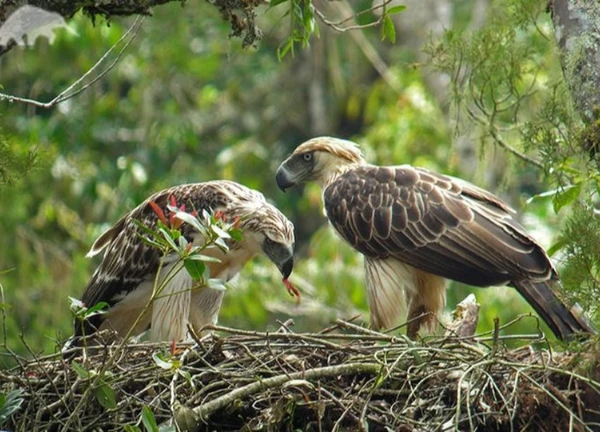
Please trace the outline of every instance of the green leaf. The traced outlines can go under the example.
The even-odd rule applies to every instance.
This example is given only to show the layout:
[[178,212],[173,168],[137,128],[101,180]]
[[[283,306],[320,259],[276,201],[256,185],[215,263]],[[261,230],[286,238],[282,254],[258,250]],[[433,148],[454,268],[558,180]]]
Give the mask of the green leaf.
[[95,389],[94,394],[99,403],[106,409],[112,409],[116,408],[116,396],[114,391],[110,385],[103,381],[100,381],[99,385]]
[[196,230],[201,231],[202,227],[200,222],[197,217],[194,216],[189,213],[182,211],[178,211],[176,212],[175,213],[175,217],[188,224],[195,228]]
[[242,230],[238,229],[232,229],[228,231],[232,239],[239,242],[240,241],[243,239]]
[[554,190],[547,191],[534,195],[528,199],[525,203],[526,205],[530,205],[532,202],[537,201],[544,198],[553,197],[557,194],[558,190],[559,189],[552,189]]
[[159,231],[164,239],[172,249],[173,250],[177,252],[178,248],[172,237],[170,232],[168,232],[168,230],[164,228],[160,228]]
[[178,239],[179,247],[180,250],[185,250],[188,244],[188,242],[184,235],[180,235]]
[[223,229],[216,225],[213,225],[212,228],[213,232],[218,235],[218,237],[225,239],[229,239],[231,238],[230,234],[223,230]]
[[203,274],[206,266],[203,261],[195,260],[186,258],[183,262],[184,262],[184,266],[188,273],[194,281],[198,282],[203,280]]
[[555,243],[546,251],[549,256],[553,256],[556,252],[560,250],[566,245],[569,243],[568,239],[561,237],[561,239],[560,237],[556,243]]
[[407,6],[403,5],[398,5],[392,7],[387,10],[387,15],[391,15],[400,13],[407,9]]
[[210,289],[212,289],[220,291],[226,291],[227,289],[226,285],[222,279],[218,279],[214,278],[208,280],[208,284],[207,284]]
[[147,432],[158,432],[158,427],[153,413],[149,407],[145,405],[142,409],[142,413],[141,416],[142,418],[142,422]]
[[220,262],[222,261],[218,258],[198,253],[195,253],[185,258],[191,260],[196,260],[206,262]]
[[133,221],[136,226],[144,233],[152,237],[156,236],[156,233],[151,229],[142,223],[141,221],[134,219]]
[[289,0],[270,0],[269,8],[272,8],[286,2],[291,1]]
[[125,432],[141,432],[141,430],[138,426],[134,425],[127,424],[123,426]]
[[192,379],[192,377],[189,371],[180,369],[178,369],[177,372],[178,373],[186,380],[192,389],[196,389],[195,384]]
[[68,297],[70,304],[70,310],[75,313],[77,314],[81,312],[85,311],[85,306],[82,301],[76,298],[70,296]]
[[566,205],[573,203],[579,196],[582,188],[582,183],[576,183],[576,184],[560,189],[556,193],[553,198],[553,203],[554,211],[557,213]]
[[277,55],[278,61],[282,61],[284,57],[289,53],[287,52],[291,52],[292,57],[294,56],[294,52],[293,48],[294,42],[293,38],[289,37],[281,43],[277,49]]
[[175,241],[179,240],[182,236],[181,232],[177,229],[169,229],[169,231],[171,238]]
[[313,32],[315,27],[314,12],[314,8],[311,2],[306,2],[303,12],[304,37],[304,42],[306,43]]
[[154,231],[144,225],[139,221],[134,219],[133,222],[138,228],[141,232],[136,232],[136,236],[145,243],[151,246],[162,250],[166,245],[164,242],[162,243],[157,240],[161,240],[160,239],[157,232]]
[[386,15],[383,20],[382,33],[382,40],[388,39],[391,43],[395,43],[396,41],[396,33],[394,24],[390,16]]
[[228,245],[227,244],[224,239],[220,238],[217,238],[213,243],[223,251],[228,251],[229,249]]
[[303,22],[303,10],[300,4],[299,3],[294,1],[291,9],[293,12],[295,17],[299,22]]
[[84,315],[86,316],[84,317],[89,317],[96,314],[101,313],[106,313],[107,311],[103,309],[108,309],[108,303],[106,302],[99,302],[94,305],[86,310]]
[[19,409],[23,401],[23,396],[22,398],[23,390],[18,388],[8,392],[7,394],[1,393],[0,396],[0,425],[3,425],[6,420]]
[[154,352],[152,355],[152,358],[157,366],[165,370],[169,370],[173,368],[173,364],[171,361],[165,360],[163,359],[164,355],[163,354],[158,352]]
[[147,237],[143,236],[138,236],[144,243],[152,247],[156,248],[160,250],[163,250],[168,247],[165,243],[161,243]]
[[85,379],[89,378],[90,374],[88,370],[84,368],[81,364],[74,360],[71,364],[73,369],[77,374],[80,377]]

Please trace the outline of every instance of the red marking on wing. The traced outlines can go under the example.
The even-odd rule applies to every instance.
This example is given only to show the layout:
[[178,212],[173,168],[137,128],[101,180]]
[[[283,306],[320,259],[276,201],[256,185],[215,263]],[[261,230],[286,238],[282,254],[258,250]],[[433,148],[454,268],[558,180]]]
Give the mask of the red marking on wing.
[[284,284],[288,292],[292,297],[296,297],[296,305],[299,305],[301,300],[301,294],[300,292],[287,278],[283,278],[282,281]]

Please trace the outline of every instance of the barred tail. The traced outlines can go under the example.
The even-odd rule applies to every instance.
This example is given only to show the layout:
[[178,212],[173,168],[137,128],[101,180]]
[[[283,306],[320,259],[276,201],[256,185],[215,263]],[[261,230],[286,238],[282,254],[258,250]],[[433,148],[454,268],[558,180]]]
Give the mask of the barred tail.
[[513,283],[513,285],[517,290],[535,310],[559,339],[564,340],[570,339],[574,333],[581,333],[596,334],[597,332],[592,328],[576,305],[569,309],[560,299],[555,293],[552,286],[561,284],[555,280],[540,282],[528,281],[526,280]]

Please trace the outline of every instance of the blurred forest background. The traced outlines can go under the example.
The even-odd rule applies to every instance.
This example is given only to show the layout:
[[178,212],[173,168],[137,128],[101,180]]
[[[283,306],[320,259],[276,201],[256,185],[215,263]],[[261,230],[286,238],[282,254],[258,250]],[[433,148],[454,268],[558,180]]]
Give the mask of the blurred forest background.
[[[95,238],[154,191],[176,184],[228,178],[262,191],[296,224],[297,262],[291,279],[304,294],[299,307],[287,294],[276,269],[262,256],[246,267],[226,296],[219,323],[247,329],[277,329],[277,320],[294,319],[297,330],[319,330],[338,317],[368,319],[361,257],[334,236],[322,213],[318,188],[284,194],[277,189],[273,174],[283,158],[305,139],[325,134],[359,141],[369,161],[379,164],[414,164],[467,179],[500,195],[519,211],[519,219],[550,252],[563,277],[568,296],[588,310],[597,323],[599,225],[596,214],[598,170],[595,147],[580,144],[584,124],[575,113],[565,84],[547,0],[414,0],[398,3],[408,6],[375,25],[383,11],[370,1],[314,1],[315,9],[334,22],[350,17],[338,27],[367,25],[359,30],[339,32],[314,14],[315,10],[305,1],[291,0],[258,7],[257,21],[263,38],[246,48],[240,38],[230,38],[230,26],[209,2],[170,3],[153,9],[153,16],[145,19],[136,36],[109,72],[80,94],[49,109],[0,99],[0,283],[4,291],[3,309],[8,348],[26,354],[24,342],[36,353],[52,353],[71,333],[70,296],[79,298],[99,261],[84,258]],[[0,58],[1,92],[47,102],[88,70],[130,28],[136,17],[113,17],[108,22],[78,14],[67,22],[72,31],[58,30],[52,44],[40,37],[31,48],[16,47]],[[454,283],[449,291],[448,310],[473,291],[482,305],[479,331],[489,330],[498,316],[503,324],[532,309],[510,288],[474,289]],[[536,319],[526,317],[510,328],[511,332],[536,333]],[[103,66],[116,59],[114,51]]]

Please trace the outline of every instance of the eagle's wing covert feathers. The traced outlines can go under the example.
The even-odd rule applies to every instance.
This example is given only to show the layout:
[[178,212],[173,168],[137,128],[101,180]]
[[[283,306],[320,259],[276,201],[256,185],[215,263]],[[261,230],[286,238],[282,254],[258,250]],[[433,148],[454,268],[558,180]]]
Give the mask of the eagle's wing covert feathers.
[[427,170],[406,165],[386,167],[367,165],[352,169],[339,177],[324,190],[325,207],[329,220],[342,237],[366,256],[377,258],[394,257],[423,271],[476,286],[488,286],[522,279],[545,280],[554,277],[554,270],[545,253],[511,216],[512,210],[497,197],[464,181],[441,175]]

